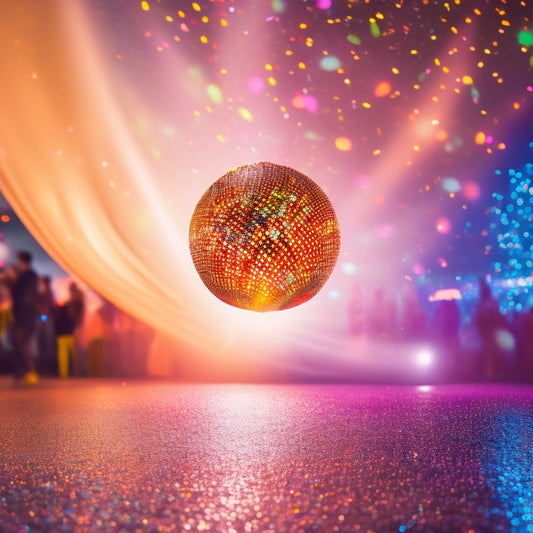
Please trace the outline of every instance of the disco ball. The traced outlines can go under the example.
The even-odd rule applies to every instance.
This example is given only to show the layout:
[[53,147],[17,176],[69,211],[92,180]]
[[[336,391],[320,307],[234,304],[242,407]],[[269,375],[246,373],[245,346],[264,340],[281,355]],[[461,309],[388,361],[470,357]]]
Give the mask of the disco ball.
[[290,168],[266,162],[243,166],[229,172],[212,184],[199,201],[192,216],[189,236],[190,250],[194,264],[202,280],[209,290],[222,301],[237,307],[260,312],[287,309],[307,301],[321,289],[333,270],[339,253],[340,237],[338,222],[332,204],[319,186],[306,176]]

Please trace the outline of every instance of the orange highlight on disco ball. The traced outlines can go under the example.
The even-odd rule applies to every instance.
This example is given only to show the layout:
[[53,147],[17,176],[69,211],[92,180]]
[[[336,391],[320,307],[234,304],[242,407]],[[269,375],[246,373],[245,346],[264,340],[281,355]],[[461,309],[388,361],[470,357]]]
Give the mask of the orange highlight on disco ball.
[[332,205],[322,189],[308,177],[290,168],[266,162],[243,166],[229,172],[216,181],[204,194],[195,208],[190,225],[189,240],[191,256],[202,281],[213,294],[221,300],[236,307],[260,312],[287,309],[302,304],[317,294],[329,277],[336,263],[340,246],[340,234],[338,222]]

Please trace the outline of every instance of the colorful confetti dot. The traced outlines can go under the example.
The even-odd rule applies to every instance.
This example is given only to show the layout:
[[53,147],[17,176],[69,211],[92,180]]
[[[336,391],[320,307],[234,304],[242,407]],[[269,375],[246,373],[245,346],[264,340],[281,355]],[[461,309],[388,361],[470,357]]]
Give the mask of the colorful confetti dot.
[[335,56],[331,55],[327,55],[320,60],[319,64],[321,69],[325,71],[334,71],[338,69],[341,65],[341,63],[339,59]]
[[374,89],[374,95],[379,98],[385,97],[389,95],[391,93],[392,89],[390,82],[389,82],[385,80],[376,85]]
[[208,95],[212,102],[219,104],[222,103],[223,99],[223,95],[221,89],[215,84],[209,84],[206,89]]
[[335,140],[335,146],[338,150],[343,151],[350,151],[352,148],[352,142],[349,138],[345,137],[337,137]]
[[480,145],[481,145],[485,144],[486,140],[486,135],[484,132],[480,131],[476,133],[474,140],[475,144]]

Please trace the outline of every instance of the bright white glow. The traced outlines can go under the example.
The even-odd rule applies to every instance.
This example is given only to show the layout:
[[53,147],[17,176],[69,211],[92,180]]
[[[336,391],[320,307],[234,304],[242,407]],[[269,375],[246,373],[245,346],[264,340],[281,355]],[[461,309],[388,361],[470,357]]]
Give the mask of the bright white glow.
[[426,367],[432,364],[434,357],[432,352],[428,349],[423,349],[425,350],[422,350],[416,354],[416,363],[420,366]]

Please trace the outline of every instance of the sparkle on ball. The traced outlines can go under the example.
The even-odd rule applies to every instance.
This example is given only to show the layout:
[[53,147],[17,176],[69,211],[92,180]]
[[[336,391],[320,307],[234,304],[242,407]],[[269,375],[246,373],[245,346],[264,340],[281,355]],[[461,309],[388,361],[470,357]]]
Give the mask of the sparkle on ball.
[[192,259],[201,279],[210,291],[221,300],[236,307],[260,312],[286,309],[299,305],[314,296],[326,282],[336,263],[340,245],[340,232],[334,209],[322,189],[308,177],[288,167],[263,162],[237,168],[224,175],[207,190],[197,205],[191,220],[189,237]]

